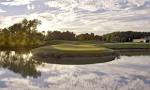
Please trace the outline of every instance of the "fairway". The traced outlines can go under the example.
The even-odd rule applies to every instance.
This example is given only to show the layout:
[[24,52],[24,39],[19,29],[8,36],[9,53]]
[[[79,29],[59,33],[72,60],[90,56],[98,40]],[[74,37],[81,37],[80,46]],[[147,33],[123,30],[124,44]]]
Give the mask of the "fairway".
[[65,51],[103,51],[108,49],[102,47],[98,47],[93,44],[87,44],[81,45],[67,44],[60,44],[56,45],[52,45],[52,47],[58,50]]
[[112,52],[113,50],[105,48],[106,47],[101,47],[97,46],[94,44],[58,44],[56,45],[51,45],[37,48],[32,50],[33,53],[37,53],[51,55],[61,55],[59,54],[64,55],[70,55],[68,54],[75,55],[79,55],[79,56],[83,55],[87,55],[87,56],[91,54],[95,55],[104,53],[108,52]]
[[150,49],[150,44],[148,43],[106,43],[102,44],[99,44],[100,47],[103,47],[111,49]]

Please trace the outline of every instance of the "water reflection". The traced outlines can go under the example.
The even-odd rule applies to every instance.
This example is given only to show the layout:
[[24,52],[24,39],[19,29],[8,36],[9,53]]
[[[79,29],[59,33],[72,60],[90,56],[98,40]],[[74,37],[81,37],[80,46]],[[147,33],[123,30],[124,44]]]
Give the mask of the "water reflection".
[[55,64],[70,65],[84,65],[89,64],[104,63],[109,62],[113,60],[114,60],[120,56],[106,56],[104,57],[75,57],[71,58],[71,57],[57,58],[49,58],[51,57],[45,58],[37,57],[33,57],[35,60],[40,61],[47,63]]
[[40,72],[36,70],[36,66],[42,64],[38,61],[36,61],[31,58],[32,56],[32,54],[30,53],[17,53],[14,51],[1,51],[0,54],[0,67],[9,69],[10,70],[16,73],[19,73],[20,74],[24,77],[30,76],[36,78],[42,74]]
[[[150,57],[149,55],[145,56],[123,56],[117,57],[121,59],[116,59],[110,62],[104,63],[91,64],[83,65],[62,65],[58,64],[44,63],[40,66],[41,63],[36,61],[31,58],[33,54],[29,53],[17,53],[13,51],[7,51],[3,52],[0,52],[0,68],[1,66],[0,75],[0,90],[7,90],[11,89],[18,90],[23,90],[21,89],[28,90],[132,90],[149,90],[150,86],[150,75],[149,77],[150,72],[149,67],[150,69]],[[16,73],[14,73],[10,72],[12,71]],[[31,76],[27,78],[26,79],[27,76]],[[23,77],[19,76],[22,75]],[[31,78],[34,77],[36,78]]]
[[117,60],[120,59],[120,56],[121,55],[126,56],[127,54],[127,56],[144,55],[148,55],[146,54],[150,55],[148,52],[144,52],[138,53],[137,52],[133,53],[127,52],[121,53],[118,55],[113,56],[113,55],[108,56],[100,58],[99,57],[97,58],[93,58],[93,60],[90,59],[92,58],[73,58],[75,59],[71,58],[48,58],[50,57],[46,58],[44,57],[40,58],[36,56],[33,56],[31,52],[28,52],[24,53],[26,52],[21,53],[23,52],[7,51],[1,51],[0,54],[0,67],[3,68],[8,69],[23,76],[25,78],[29,76],[30,77],[32,77],[36,78],[41,76],[41,72],[37,70],[37,66],[40,66],[42,63],[43,62],[50,64],[56,64],[73,65],[82,65],[86,64],[103,63],[108,62],[113,60]]
[[59,55],[62,57],[55,57],[48,54],[44,54],[40,53],[40,54],[37,53],[33,55],[33,57],[35,60],[40,61],[47,63],[57,64],[70,65],[80,65],[91,64],[100,63],[104,63],[109,62],[116,59],[118,56],[118,54],[116,53],[110,53],[99,56],[79,56],[81,55],[77,56],[67,56],[63,55],[65,56],[61,55],[63,56]]

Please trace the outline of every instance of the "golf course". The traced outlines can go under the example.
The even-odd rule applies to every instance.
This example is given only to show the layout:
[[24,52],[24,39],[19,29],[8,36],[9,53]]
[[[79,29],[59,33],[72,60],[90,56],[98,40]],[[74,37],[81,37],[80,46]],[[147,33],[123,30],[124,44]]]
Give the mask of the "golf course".
[[35,58],[42,61],[44,60],[47,62],[53,63],[68,64],[85,64],[101,62],[105,62],[110,61],[117,57],[120,53],[120,51],[128,52],[139,51],[143,52],[148,51],[150,50],[150,44],[146,43],[97,43],[93,41],[94,42],[86,42],[68,41],[57,41],[57,44],[55,40],[55,43],[52,44],[52,43],[48,45],[33,49],[32,52],[33,53]]
[[112,49],[108,49],[103,47],[96,46],[95,44],[83,44],[79,43],[81,44],[62,44],[50,45],[38,48],[32,50],[32,54],[33,53],[35,58],[39,60],[46,60],[44,61],[53,63],[70,64],[86,64],[100,62],[106,62],[111,60],[109,59],[113,60],[116,56],[116,54]]

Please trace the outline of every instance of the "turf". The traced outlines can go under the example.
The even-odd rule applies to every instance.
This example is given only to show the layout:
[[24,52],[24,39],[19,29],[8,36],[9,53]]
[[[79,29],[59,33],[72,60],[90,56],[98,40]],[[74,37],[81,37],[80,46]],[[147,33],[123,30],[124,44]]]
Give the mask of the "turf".
[[106,43],[102,44],[99,44],[100,47],[103,47],[111,49],[150,49],[150,44],[148,43]]
[[55,45],[51,45],[38,48],[32,50],[33,55],[35,60],[37,60],[50,63],[63,64],[72,64],[70,65],[75,64],[75,65],[78,64],[83,64],[100,63],[107,62],[112,60],[116,57],[116,53],[113,50],[102,47],[97,46],[94,44],[59,44]]
[[94,45],[90,44],[79,45],[69,44],[61,44],[57,45],[52,45],[52,47],[58,50],[65,51],[100,51],[107,50],[107,49],[102,47],[98,47]]
[[51,56],[98,56],[104,54],[104,53],[113,52],[113,50],[102,47],[97,46],[93,44],[81,44],[83,45],[79,44],[81,45],[75,44],[58,44],[56,45],[51,45],[42,47],[35,49],[32,50],[32,51],[34,54]]

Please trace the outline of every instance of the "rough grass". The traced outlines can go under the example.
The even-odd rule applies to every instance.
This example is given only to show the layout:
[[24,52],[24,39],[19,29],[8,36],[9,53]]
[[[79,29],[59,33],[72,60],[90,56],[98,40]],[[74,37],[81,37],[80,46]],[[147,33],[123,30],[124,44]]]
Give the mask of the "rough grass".
[[[56,40],[52,40],[54,41],[50,41],[47,45],[52,45],[65,44],[80,45],[96,45],[98,47],[102,48],[117,49],[150,49],[150,43],[131,43],[133,42],[129,43],[106,43],[94,41],[70,41]],[[79,47],[75,47],[76,49]],[[71,47],[73,47],[72,45]]]
[[150,44],[148,43],[106,43],[102,44],[99,44],[100,47],[103,47],[111,49],[150,49]]

